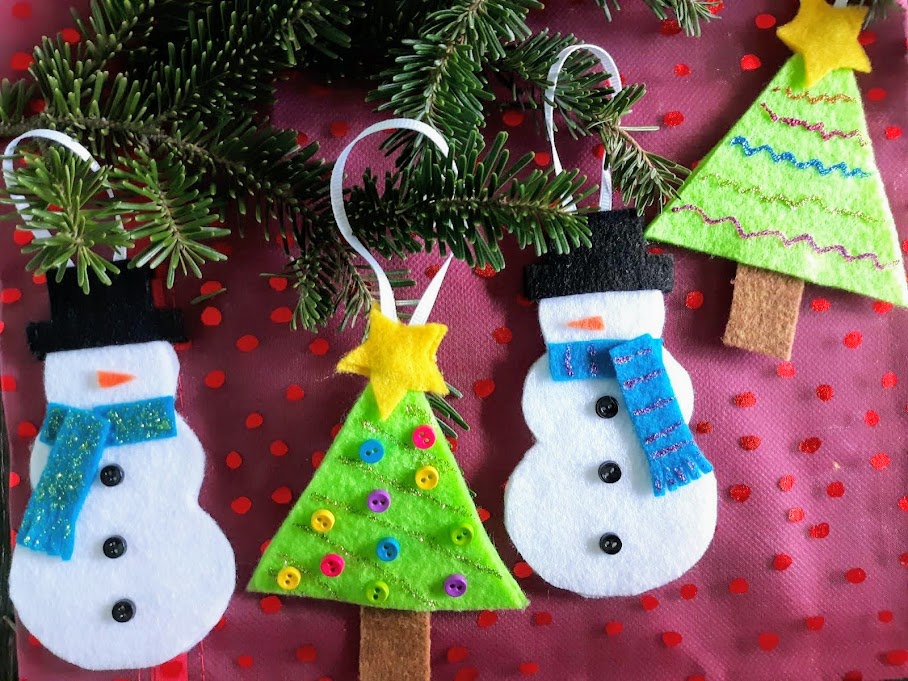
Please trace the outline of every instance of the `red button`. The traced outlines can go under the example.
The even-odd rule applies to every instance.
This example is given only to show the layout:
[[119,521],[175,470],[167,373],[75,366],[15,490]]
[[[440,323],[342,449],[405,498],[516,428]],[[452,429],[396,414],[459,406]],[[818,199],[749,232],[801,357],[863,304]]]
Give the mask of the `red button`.
[[323,574],[329,577],[338,577],[343,571],[345,566],[345,562],[343,558],[336,554],[328,554],[321,560],[321,570]]
[[433,446],[436,441],[436,436],[434,430],[428,425],[419,425],[413,432],[412,437],[414,445],[419,449],[427,449]]

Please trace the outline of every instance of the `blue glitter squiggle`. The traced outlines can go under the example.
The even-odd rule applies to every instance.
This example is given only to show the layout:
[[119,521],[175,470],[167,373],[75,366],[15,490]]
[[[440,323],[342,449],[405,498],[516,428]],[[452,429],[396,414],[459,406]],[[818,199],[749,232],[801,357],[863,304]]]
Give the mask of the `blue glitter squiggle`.
[[792,153],[787,151],[779,154],[768,145],[762,145],[756,148],[752,147],[746,137],[738,136],[731,141],[731,146],[741,146],[745,155],[749,157],[761,152],[767,152],[775,163],[787,162],[802,170],[809,168],[815,168],[819,174],[825,176],[830,174],[834,171],[839,171],[844,177],[849,178],[855,177],[862,178],[870,177],[871,174],[858,167],[850,169],[843,161],[827,168],[819,159],[812,159],[808,161],[799,161]]

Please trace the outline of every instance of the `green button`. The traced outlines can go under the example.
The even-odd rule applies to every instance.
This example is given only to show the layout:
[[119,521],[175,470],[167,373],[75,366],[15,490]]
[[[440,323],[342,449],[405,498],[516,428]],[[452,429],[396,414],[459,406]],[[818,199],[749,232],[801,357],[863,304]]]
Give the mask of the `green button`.
[[451,532],[451,537],[452,541],[455,545],[462,546],[469,544],[473,540],[474,533],[471,525],[467,524],[462,524],[455,528]]

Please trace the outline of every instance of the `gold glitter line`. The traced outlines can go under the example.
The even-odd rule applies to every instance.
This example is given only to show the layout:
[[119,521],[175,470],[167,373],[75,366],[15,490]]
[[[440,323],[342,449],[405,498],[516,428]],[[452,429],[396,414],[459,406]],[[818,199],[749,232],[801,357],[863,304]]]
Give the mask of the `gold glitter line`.
[[348,466],[359,469],[361,471],[366,472],[383,483],[399,491],[428,501],[438,506],[443,510],[452,509],[468,516],[470,512],[464,507],[452,504],[447,504],[439,500],[432,496],[426,495],[420,491],[412,489],[388,477],[381,474],[374,470],[374,466],[340,456],[339,460]]
[[790,86],[783,89],[779,87],[775,87],[772,92],[784,92],[789,99],[796,100],[807,100],[810,105],[815,105],[821,102],[833,104],[840,102],[844,102],[855,103],[855,99],[842,93],[831,96],[826,94],[815,96],[811,96],[808,92],[800,93],[794,93]]
[[751,194],[766,203],[780,202],[792,208],[798,208],[812,202],[817,204],[826,212],[843,216],[859,218],[869,223],[882,224],[882,220],[868,215],[859,211],[835,208],[827,204],[821,197],[814,195],[809,195],[796,201],[782,194],[770,195],[764,194],[757,186],[746,186],[721,176],[715,173],[704,173],[702,177],[715,180],[715,184],[724,187],[731,187],[741,194]]
[[310,496],[327,504],[335,505],[356,516],[385,527],[393,531],[401,533],[417,540],[429,548],[470,566],[476,570],[498,577],[499,572],[440,544],[430,537],[425,536],[387,520],[379,514],[359,511],[355,507],[318,493],[311,493]]

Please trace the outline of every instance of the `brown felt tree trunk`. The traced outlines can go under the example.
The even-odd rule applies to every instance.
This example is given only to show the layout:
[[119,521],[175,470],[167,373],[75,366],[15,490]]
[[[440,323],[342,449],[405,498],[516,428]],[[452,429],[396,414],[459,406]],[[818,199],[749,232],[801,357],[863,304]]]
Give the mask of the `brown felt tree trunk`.
[[389,610],[379,608],[361,607],[360,681],[429,681],[431,672],[430,661],[430,613]]
[[786,360],[790,359],[804,286],[804,281],[786,275],[739,264],[736,273],[731,311],[723,340],[726,345]]

